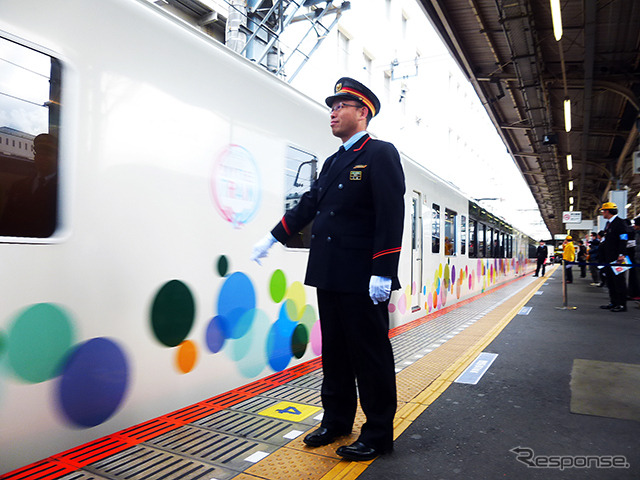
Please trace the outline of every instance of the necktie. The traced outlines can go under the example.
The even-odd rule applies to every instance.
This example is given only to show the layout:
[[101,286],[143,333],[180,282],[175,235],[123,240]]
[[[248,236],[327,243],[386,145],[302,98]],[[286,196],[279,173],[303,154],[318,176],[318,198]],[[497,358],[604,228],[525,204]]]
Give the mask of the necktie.
[[334,157],[331,165],[329,169],[330,174],[331,173],[336,172],[340,169],[341,165],[340,159],[345,152],[345,150],[344,146],[340,146],[339,150],[338,151]]
[[610,224],[610,220],[609,222],[608,220],[605,226],[605,233],[609,228]]

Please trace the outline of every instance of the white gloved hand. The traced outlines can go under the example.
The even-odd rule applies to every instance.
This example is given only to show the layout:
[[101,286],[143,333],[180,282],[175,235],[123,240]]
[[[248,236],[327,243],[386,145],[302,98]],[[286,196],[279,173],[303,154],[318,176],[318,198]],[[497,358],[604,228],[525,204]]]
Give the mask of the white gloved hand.
[[391,287],[392,282],[391,278],[386,277],[374,276],[371,276],[369,288],[369,293],[372,300],[376,306],[379,302],[384,302],[390,297]]
[[260,265],[261,265],[260,259],[267,257],[269,249],[271,248],[273,244],[277,242],[274,236],[269,232],[264,238],[254,245],[250,259],[250,260],[255,261]]

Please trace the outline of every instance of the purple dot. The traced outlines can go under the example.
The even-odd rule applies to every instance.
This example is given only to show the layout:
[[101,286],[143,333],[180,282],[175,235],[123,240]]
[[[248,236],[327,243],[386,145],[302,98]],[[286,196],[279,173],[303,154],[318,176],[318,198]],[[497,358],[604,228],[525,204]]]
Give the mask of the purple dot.
[[106,338],[94,338],[77,346],[69,356],[64,366],[62,375],[58,386],[59,401],[63,415],[72,423],[81,427],[92,427],[102,423],[112,416],[121,404],[128,386],[129,369],[125,355],[118,345]]

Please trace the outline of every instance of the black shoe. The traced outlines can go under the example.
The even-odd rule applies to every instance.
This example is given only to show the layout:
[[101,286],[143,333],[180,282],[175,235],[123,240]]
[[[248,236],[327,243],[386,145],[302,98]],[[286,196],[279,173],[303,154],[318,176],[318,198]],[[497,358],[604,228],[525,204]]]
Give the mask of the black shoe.
[[613,307],[612,307],[610,311],[613,312],[626,312],[627,310],[626,306],[617,305]]
[[368,446],[360,441],[357,441],[348,446],[341,446],[336,451],[337,454],[347,460],[354,461],[365,461],[370,460],[391,450],[392,449],[384,450],[377,449]]
[[533,277],[537,277],[539,276],[534,274]]
[[603,305],[599,307],[602,309],[606,309],[610,310],[614,308],[616,306],[613,304],[609,304],[607,305]]
[[307,445],[313,447],[318,447],[330,444],[334,442],[338,437],[349,435],[351,431],[338,432],[330,430],[324,427],[320,427],[314,431],[306,436],[303,441]]

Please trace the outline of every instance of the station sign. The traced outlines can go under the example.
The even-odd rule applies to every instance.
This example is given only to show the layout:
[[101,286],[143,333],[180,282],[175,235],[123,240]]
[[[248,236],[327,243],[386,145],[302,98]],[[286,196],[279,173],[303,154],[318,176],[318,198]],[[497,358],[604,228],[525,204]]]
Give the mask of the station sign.
[[582,212],[578,211],[564,211],[562,215],[563,224],[564,223],[578,223],[582,222]]

